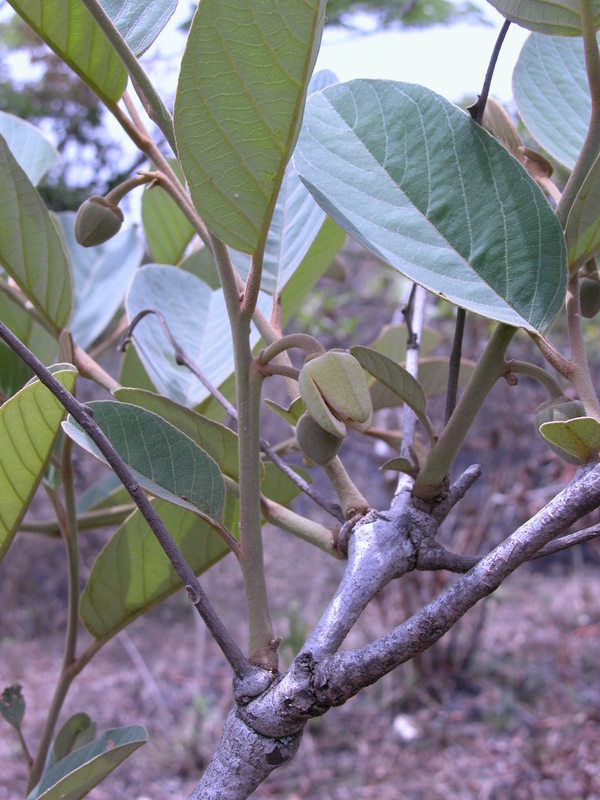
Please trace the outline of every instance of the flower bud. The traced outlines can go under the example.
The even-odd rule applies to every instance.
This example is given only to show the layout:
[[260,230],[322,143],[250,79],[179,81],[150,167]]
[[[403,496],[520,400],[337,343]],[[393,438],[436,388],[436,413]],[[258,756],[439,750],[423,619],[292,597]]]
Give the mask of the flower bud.
[[337,455],[342,443],[342,439],[333,435],[319,426],[307,411],[300,416],[296,425],[296,438],[298,446],[305,457],[320,466],[325,466]]
[[580,281],[579,285],[581,314],[586,318],[593,318],[600,310],[600,281],[584,277]]
[[85,247],[92,247],[103,243],[109,240],[120,230],[124,217],[120,208],[101,196],[93,195],[82,204],[77,213],[74,227],[75,237],[78,243]]
[[373,410],[367,379],[359,362],[349,353],[339,350],[331,350],[324,354],[306,361],[300,373],[298,380],[300,394],[307,410],[319,426],[334,436],[342,439],[346,434],[346,425],[362,431],[367,430],[371,423]]

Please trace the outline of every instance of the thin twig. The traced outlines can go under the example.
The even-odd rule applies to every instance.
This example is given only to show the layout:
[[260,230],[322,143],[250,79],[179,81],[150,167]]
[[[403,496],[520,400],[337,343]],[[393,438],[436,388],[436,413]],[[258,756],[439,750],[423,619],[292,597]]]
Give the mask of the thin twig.
[[451,417],[456,405],[458,385],[462,354],[462,347],[465,323],[466,319],[466,311],[459,307],[457,310],[452,348],[449,361],[449,368],[446,398],[445,420],[446,424]]
[[499,33],[493,49],[481,92],[477,100],[468,110],[476,124],[482,124],[485,108],[487,101],[493,75],[499,54],[510,25],[510,20],[505,20]]

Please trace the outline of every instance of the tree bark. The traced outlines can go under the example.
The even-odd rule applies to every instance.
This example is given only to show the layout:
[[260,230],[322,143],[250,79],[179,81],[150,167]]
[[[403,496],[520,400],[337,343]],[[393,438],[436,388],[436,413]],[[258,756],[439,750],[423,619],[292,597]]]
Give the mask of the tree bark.
[[[296,752],[306,722],[339,705],[437,641],[478,601],[493,592],[511,573],[579,519],[600,505],[600,466],[581,468],[572,482],[535,515],[437,597],[389,633],[363,647],[348,651],[336,652],[358,616],[384,584],[418,567],[433,568],[431,553],[444,553],[435,540],[439,524],[476,475],[463,476],[445,497],[427,507],[403,491],[387,513],[369,512],[355,528],[348,543],[348,565],[335,596],[286,675],[264,675],[270,686],[255,697],[238,691],[238,704],[229,715],[216,753],[189,800],[245,800],[276,767],[290,760]],[[448,564],[452,564],[454,555],[449,553]]]

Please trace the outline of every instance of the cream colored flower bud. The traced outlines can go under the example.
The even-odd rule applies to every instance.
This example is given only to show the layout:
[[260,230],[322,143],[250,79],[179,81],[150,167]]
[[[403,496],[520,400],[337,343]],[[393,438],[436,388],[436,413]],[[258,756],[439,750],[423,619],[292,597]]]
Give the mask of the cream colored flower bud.
[[82,204],[77,213],[74,229],[76,241],[84,247],[91,247],[104,243],[113,237],[120,229],[124,218],[123,213],[119,207],[101,196],[93,195]]
[[366,378],[362,368],[357,360],[349,353],[339,350],[331,350],[324,354],[306,361],[299,375],[298,383],[301,396],[307,410],[319,426],[334,436],[342,438],[346,435],[346,426],[363,431],[370,427],[373,412],[371,398]]

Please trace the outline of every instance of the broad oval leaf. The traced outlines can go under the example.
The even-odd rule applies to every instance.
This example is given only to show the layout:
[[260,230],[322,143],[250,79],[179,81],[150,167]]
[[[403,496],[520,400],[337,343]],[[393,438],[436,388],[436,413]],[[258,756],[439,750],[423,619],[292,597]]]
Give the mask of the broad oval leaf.
[[[172,264],[177,264],[183,255],[186,248],[194,234],[194,228],[179,207],[166,191],[161,186],[153,186],[144,190],[142,197],[142,221],[147,242],[153,258],[157,263]],[[183,178],[178,162],[172,160],[171,164],[182,182]]]
[[[326,216],[299,178],[292,164],[287,165],[274,210],[265,246],[261,287],[264,291],[274,295],[280,295],[286,285],[303,261],[316,238],[325,220]],[[328,70],[321,70],[310,79],[307,94],[309,95],[338,81],[334,73]],[[234,250],[230,250],[231,259],[238,272],[244,277],[248,274],[251,264],[251,256]]]
[[[136,510],[121,526],[96,558],[80,600],[79,616],[89,632],[98,640],[107,640],[140,615],[181,588],[181,581],[140,512]],[[153,500],[152,503],[190,567],[198,574],[205,571],[229,552],[227,545],[207,523],[190,512],[161,500]],[[229,497],[226,506],[225,523],[231,531],[235,531],[236,501]]]
[[325,14],[325,0],[279,0],[273,3],[256,2],[241,4],[235,0],[204,0],[199,5],[193,20],[182,62],[174,111],[174,124],[179,157],[196,207],[211,231],[230,246],[243,252],[254,253],[265,237],[286,165],[295,143],[307,85],[318,51]]
[[[215,461],[187,436],[160,417],[138,406],[110,401],[96,401],[88,404],[95,421],[144,489],[153,494],[194,512],[198,511],[216,521],[221,519],[225,497],[225,489],[221,473]],[[69,416],[63,427],[68,436],[84,449],[106,463],[104,458],[91,439]]]
[[106,731],[91,743],[71,753],[46,771],[38,785],[28,795],[27,800],[79,800],[84,797],[125,759],[147,741],[146,730],[138,724]]
[[65,212],[58,215],[60,220],[73,271],[74,287],[74,307],[69,326],[75,342],[82,348],[88,348],[105,329],[123,303],[127,287],[135,270],[141,262],[144,254],[143,247],[132,227],[123,229],[104,244],[92,247],[82,247],[75,239],[74,230],[75,212]]
[[591,111],[591,105],[582,40],[543,36],[535,33],[529,36],[522,48],[513,73],[512,82],[513,93],[519,114],[527,128],[544,149],[554,158],[571,170],[577,159],[587,132]]
[[[233,351],[229,322],[222,290],[214,290],[190,273],[164,265],[147,265],[135,273],[126,300],[126,307],[130,321],[142,310],[151,308],[161,312],[174,339],[191,360],[214,386],[220,386],[234,371]],[[161,393],[186,406],[196,406],[210,395],[209,391],[187,368],[176,363],[173,349],[155,315],[148,315],[139,322],[133,334],[133,342],[149,377]],[[260,295],[259,306],[263,313],[270,314],[271,300],[268,295]],[[251,347],[259,341],[259,334],[253,326],[251,336]]]
[[597,460],[600,447],[600,423],[592,417],[578,417],[571,420],[546,422],[540,426],[539,431],[543,438],[549,443],[575,460],[570,462],[580,464],[593,460]]
[[351,354],[358,360],[362,367],[386,387],[398,395],[401,400],[412,409],[425,428],[430,438],[434,436],[433,427],[426,414],[426,398],[423,389],[418,381],[405,369],[386,356],[372,349],[362,346],[355,346],[350,349]]
[[[0,560],[4,556],[29,505],[49,461],[64,413],[64,408],[52,394],[39,380],[35,378],[0,407]],[[54,370],[54,376],[68,391],[72,391],[77,374],[75,368],[69,365],[57,365]]]
[[224,475],[238,481],[238,437],[234,432],[225,426],[161,395],[139,389],[121,388],[114,391],[113,395],[118,401],[139,406],[161,417],[184,433],[195,442],[215,460]]
[[40,313],[57,333],[65,326],[71,313],[72,293],[70,265],[63,241],[43,201],[33,185],[12,154],[4,138],[0,136],[0,220],[0,264],[15,281]]
[[460,306],[493,319],[533,331],[546,330],[564,301],[566,282],[565,242],[559,223],[544,196],[519,163],[499,143],[458,108],[424,87],[387,81],[360,80],[334,86],[309,98],[294,161],[301,177],[326,212],[351,235],[385,261],[427,289]]
[[304,299],[320,278],[325,274],[344,245],[347,236],[336,223],[327,216],[316,238],[299,266],[286,284],[281,295],[282,317],[282,325],[286,325],[292,317],[296,315],[303,305]]
[[13,155],[33,185],[37,185],[43,176],[52,168],[59,165],[61,160],[58,153],[52,144],[39,129],[30,123],[6,112],[0,111],[0,131]]
[[103,101],[114,104],[121,97],[127,84],[127,72],[119,57],[106,37],[80,0],[9,0],[10,4],[35,32],[78,74]]
[[[545,34],[560,36],[581,36],[581,23],[579,5],[579,0],[532,0],[488,0],[503,16],[525,28]],[[596,0],[585,0],[591,2],[594,19],[595,29],[600,28],[600,2]]]
[[100,0],[100,4],[130,48],[137,57],[146,51],[166,25],[177,7],[177,0]]

